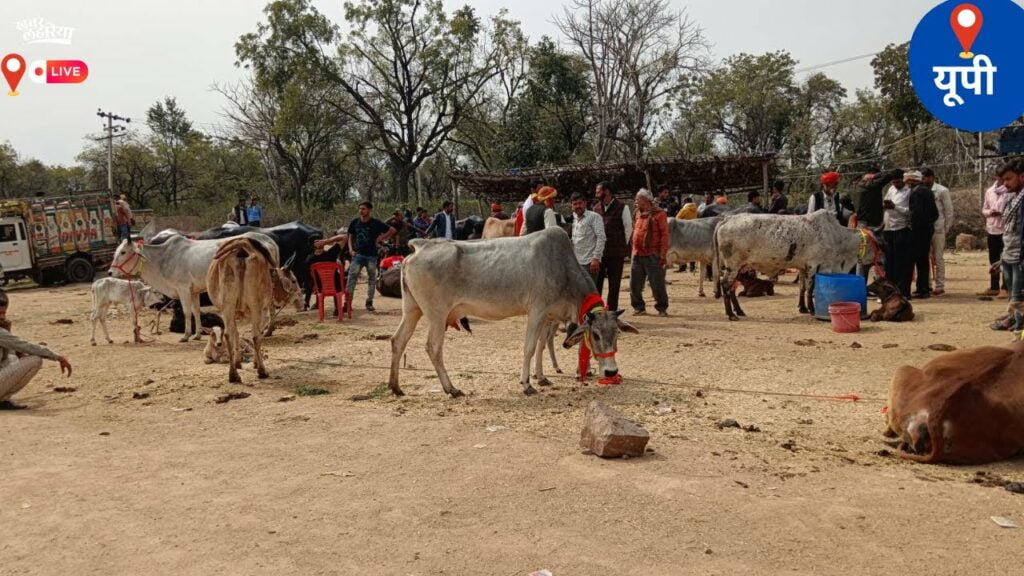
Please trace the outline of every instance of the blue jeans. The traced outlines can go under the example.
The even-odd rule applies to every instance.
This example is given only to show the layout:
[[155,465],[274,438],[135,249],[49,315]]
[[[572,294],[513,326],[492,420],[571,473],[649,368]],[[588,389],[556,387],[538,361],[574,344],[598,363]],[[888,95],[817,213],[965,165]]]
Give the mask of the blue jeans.
[[130,239],[131,234],[130,231],[130,225],[128,224],[117,225],[118,233],[118,239]]
[[1022,326],[1022,313],[1017,307],[1024,299],[1022,292],[1024,292],[1024,271],[1020,264],[1013,264],[1003,261],[1002,266],[1003,276],[1009,291],[1009,296],[1010,308],[1013,312],[1014,316],[1014,322],[1012,330],[1021,330]]
[[356,255],[352,258],[347,277],[347,290],[350,295],[354,295],[357,281],[360,273],[363,268],[367,268],[368,278],[368,295],[366,301],[367,304],[372,304],[374,295],[377,273],[378,258],[374,257],[360,255]]

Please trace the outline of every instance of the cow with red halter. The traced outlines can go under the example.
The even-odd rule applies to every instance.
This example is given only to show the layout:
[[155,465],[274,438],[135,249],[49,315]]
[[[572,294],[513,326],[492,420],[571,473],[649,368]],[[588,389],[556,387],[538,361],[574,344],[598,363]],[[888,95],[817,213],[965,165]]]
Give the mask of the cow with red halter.
[[604,383],[612,384],[620,381],[615,355],[619,331],[636,333],[636,329],[618,318],[623,312],[605,310],[593,281],[578,265],[567,233],[558,228],[550,228],[526,236],[471,242],[454,242],[439,240],[413,240],[414,253],[404,261],[402,271],[403,293],[403,318],[392,339],[392,357],[389,387],[396,396],[404,394],[399,386],[399,363],[418,322],[424,318],[428,324],[427,351],[446,393],[456,398],[463,393],[452,385],[443,361],[444,329],[461,318],[470,316],[490,320],[499,320],[516,316],[528,316],[520,383],[528,396],[537,393],[530,381],[530,361],[537,355],[537,380],[542,386],[545,382],[541,358],[551,329],[559,322],[575,320],[579,323],[570,330],[564,346],[571,347],[583,341],[598,360]]

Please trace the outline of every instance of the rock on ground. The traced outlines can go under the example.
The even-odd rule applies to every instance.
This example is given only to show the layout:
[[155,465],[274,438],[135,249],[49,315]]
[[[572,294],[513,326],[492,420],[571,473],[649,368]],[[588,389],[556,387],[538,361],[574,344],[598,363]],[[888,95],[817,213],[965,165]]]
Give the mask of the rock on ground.
[[580,442],[580,447],[600,457],[611,458],[626,456],[639,457],[644,455],[646,445],[649,439],[649,433],[641,426],[627,419],[617,411],[598,401],[592,401],[586,410]]
[[978,243],[977,237],[971,234],[960,234],[956,236],[955,245],[956,251],[968,251],[977,249]]

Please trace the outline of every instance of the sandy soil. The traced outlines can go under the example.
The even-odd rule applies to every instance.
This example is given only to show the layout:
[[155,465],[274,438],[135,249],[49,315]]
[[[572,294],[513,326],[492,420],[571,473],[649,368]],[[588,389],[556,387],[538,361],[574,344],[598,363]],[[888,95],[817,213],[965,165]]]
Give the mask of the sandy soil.
[[[540,397],[524,398],[517,384],[523,321],[475,322],[475,335],[448,332],[446,358],[456,384],[470,395],[460,400],[446,399],[426,357],[422,327],[412,342],[402,383],[409,396],[398,400],[383,392],[391,333],[399,320],[400,301],[379,298],[376,315],[357,310],[353,322],[317,324],[315,313],[299,314],[297,326],[282,328],[269,344],[270,380],[257,383],[250,367],[243,372],[246,386],[227,385],[226,367],[202,364],[200,343],[180,344],[167,333],[146,346],[131,345],[125,313],[110,321],[118,344],[88,346],[89,295],[83,286],[12,291],[14,332],[47,344],[73,360],[75,376],[63,380],[52,362],[17,398],[31,409],[0,413],[3,455],[0,467],[0,574],[395,574],[525,575],[545,567],[557,576],[689,574],[1020,574],[1024,531],[998,528],[989,516],[1009,516],[1024,524],[1024,497],[971,482],[979,471],[1016,481],[1024,480],[1022,460],[977,468],[915,465],[882,455],[882,409],[889,376],[900,363],[922,364],[939,353],[925,348],[934,343],[965,347],[1009,341],[986,327],[1001,307],[972,296],[986,282],[983,254],[950,255],[950,296],[914,304],[920,320],[908,325],[869,325],[855,336],[834,334],[827,325],[796,314],[795,287],[784,280],[776,297],[746,301],[747,320],[729,324],[718,301],[697,298],[693,275],[670,273],[671,318],[636,318],[642,335],[621,338],[619,360],[627,383],[614,389],[579,388],[565,375]],[[654,452],[642,459],[606,461],[580,453],[577,445],[583,410],[591,399],[602,399],[648,427]],[[325,387],[331,394],[279,402],[302,386]],[[723,417],[758,426],[760,433],[715,427]],[[233,390],[249,391],[250,397],[216,405],[214,397]],[[858,394],[857,403],[813,396]],[[571,371],[575,355],[562,352],[561,363]],[[659,415],[658,402],[674,409]]]

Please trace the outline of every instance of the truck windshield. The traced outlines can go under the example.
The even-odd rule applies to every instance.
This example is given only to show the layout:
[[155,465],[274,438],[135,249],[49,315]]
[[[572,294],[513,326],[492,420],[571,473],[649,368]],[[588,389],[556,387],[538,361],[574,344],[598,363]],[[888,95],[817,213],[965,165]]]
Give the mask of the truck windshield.
[[0,242],[12,242],[18,240],[16,230],[15,224],[4,224],[0,226]]

